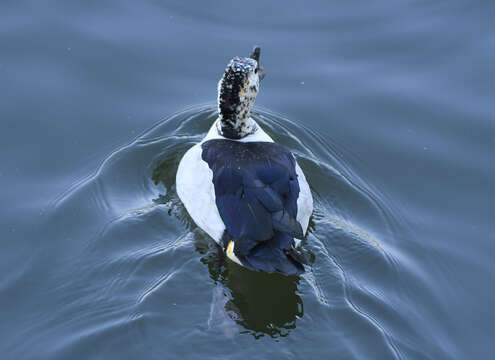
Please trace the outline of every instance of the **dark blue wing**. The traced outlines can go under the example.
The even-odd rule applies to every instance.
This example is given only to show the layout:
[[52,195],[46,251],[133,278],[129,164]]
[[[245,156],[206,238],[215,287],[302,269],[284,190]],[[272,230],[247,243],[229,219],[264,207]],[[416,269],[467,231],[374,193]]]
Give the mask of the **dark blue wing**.
[[[280,257],[291,248],[293,237],[303,238],[302,228],[297,220],[297,199],[299,195],[299,185],[295,169],[295,161],[291,153],[281,145],[265,142],[249,142],[245,143],[221,139],[206,141],[202,146],[202,157],[208,164],[213,173],[213,181],[218,209],[229,236],[235,240],[235,254],[240,258],[249,258],[251,262],[256,262],[253,256],[257,254],[258,258],[269,257]],[[260,268],[253,264],[252,268]]]

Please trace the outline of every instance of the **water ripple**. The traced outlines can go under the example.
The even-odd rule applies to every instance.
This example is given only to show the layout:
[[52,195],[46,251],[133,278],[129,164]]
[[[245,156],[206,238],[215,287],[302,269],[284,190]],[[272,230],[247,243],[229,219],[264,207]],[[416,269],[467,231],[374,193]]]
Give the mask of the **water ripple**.
[[[162,121],[129,143],[110,154],[93,175],[83,179],[53,202],[51,214],[59,222],[76,211],[83,227],[78,233],[86,235],[79,249],[77,258],[67,276],[77,276],[80,289],[91,283],[92,292],[87,292],[68,308],[86,306],[98,299],[110,306],[121,304],[126,319],[139,319],[140,327],[159,327],[152,319],[166,317],[167,310],[184,311],[185,324],[169,318],[175,325],[161,329],[173,337],[184,331],[186,324],[204,329],[204,336],[215,329],[231,340],[248,333],[256,340],[267,336],[277,340],[317,328],[332,335],[334,345],[341,344],[354,358],[364,358],[371,347],[377,352],[377,342],[382,344],[380,354],[402,360],[400,332],[408,329],[407,319],[395,308],[396,295],[390,293],[401,272],[408,271],[394,254],[393,242],[403,228],[399,216],[389,208],[381,194],[357,175],[347,162],[340,147],[299,124],[260,108],[255,109],[253,116],[275,140],[291,149],[305,172],[314,195],[315,211],[310,222],[309,233],[302,246],[311,260],[311,265],[301,279],[252,272],[225,261],[219,249],[190,219],[175,192],[175,175],[180,158],[189,147],[200,140],[216,117],[216,108],[210,104],[177,113]],[[356,332],[372,332],[369,342],[358,344],[346,335],[349,325]],[[122,319],[114,326],[134,326]],[[384,314],[396,318],[393,323]]]

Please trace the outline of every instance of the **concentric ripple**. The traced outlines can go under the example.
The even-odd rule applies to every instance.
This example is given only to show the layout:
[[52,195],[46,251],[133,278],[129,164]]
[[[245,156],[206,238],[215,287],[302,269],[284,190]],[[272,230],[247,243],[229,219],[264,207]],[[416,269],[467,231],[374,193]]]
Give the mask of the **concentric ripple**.
[[[383,358],[401,358],[396,331],[412,327],[396,309],[399,301],[393,293],[400,266],[390,250],[392,240],[398,235],[399,222],[380,200],[381,196],[357,176],[345,162],[333,143],[298,124],[259,108],[252,115],[273,138],[293,151],[309,182],[314,196],[315,209],[310,224],[310,229],[302,247],[312,261],[306,272],[301,278],[251,272],[225,260],[212,240],[191,222],[175,191],[175,176],[179,161],[186,150],[203,137],[217,116],[215,106],[205,105],[174,114],[110,155],[93,175],[83,180],[60,197],[53,205],[51,216],[56,223],[63,224],[64,218],[78,216],[80,227],[69,231],[70,239],[59,238],[61,251],[71,252],[71,260],[64,273],[57,274],[61,288],[52,290],[68,293],[63,308],[52,321],[52,331],[61,331],[70,325],[73,332],[48,353],[61,356],[85,349],[103,334],[125,337],[138,348],[146,343],[148,331],[159,331],[168,339],[186,347],[207,341],[213,345],[228,338],[242,343],[249,339],[289,341],[293,333],[308,344],[327,333],[329,347],[337,347],[345,357],[364,358],[370,352]],[[56,319],[70,319],[69,325]]]

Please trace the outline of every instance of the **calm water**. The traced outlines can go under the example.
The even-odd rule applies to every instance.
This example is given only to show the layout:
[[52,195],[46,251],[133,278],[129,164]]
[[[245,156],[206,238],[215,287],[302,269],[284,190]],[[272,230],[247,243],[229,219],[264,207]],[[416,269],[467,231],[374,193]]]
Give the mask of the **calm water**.
[[[495,50],[495,5],[487,1],[305,2],[219,1],[205,6],[204,2],[160,1],[3,1],[0,5],[0,241],[0,351],[2,359],[430,359],[487,359],[493,357],[495,325],[495,167],[494,76]],[[206,234],[194,226],[176,195],[174,181],[178,162],[188,147],[201,139],[215,118],[216,84],[231,56],[248,54],[254,44],[262,45],[261,61],[266,71],[254,116],[271,136],[294,151],[310,183],[315,199],[315,210],[303,248],[312,261],[307,273],[298,278],[254,273],[224,261]]]

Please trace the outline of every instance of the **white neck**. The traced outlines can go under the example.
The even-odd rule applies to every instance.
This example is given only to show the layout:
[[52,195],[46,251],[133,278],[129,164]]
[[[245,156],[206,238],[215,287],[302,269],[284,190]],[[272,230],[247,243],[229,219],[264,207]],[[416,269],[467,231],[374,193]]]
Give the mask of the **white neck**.
[[[243,142],[273,142],[273,139],[258,125],[254,119],[249,118],[249,120],[255,128],[254,132],[250,133],[238,140],[234,139],[230,139],[228,140]],[[221,123],[219,117],[213,124],[210,129],[205,138],[200,142],[203,143],[208,140],[219,139],[229,139],[222,135],[219,129],[221,129]]]

